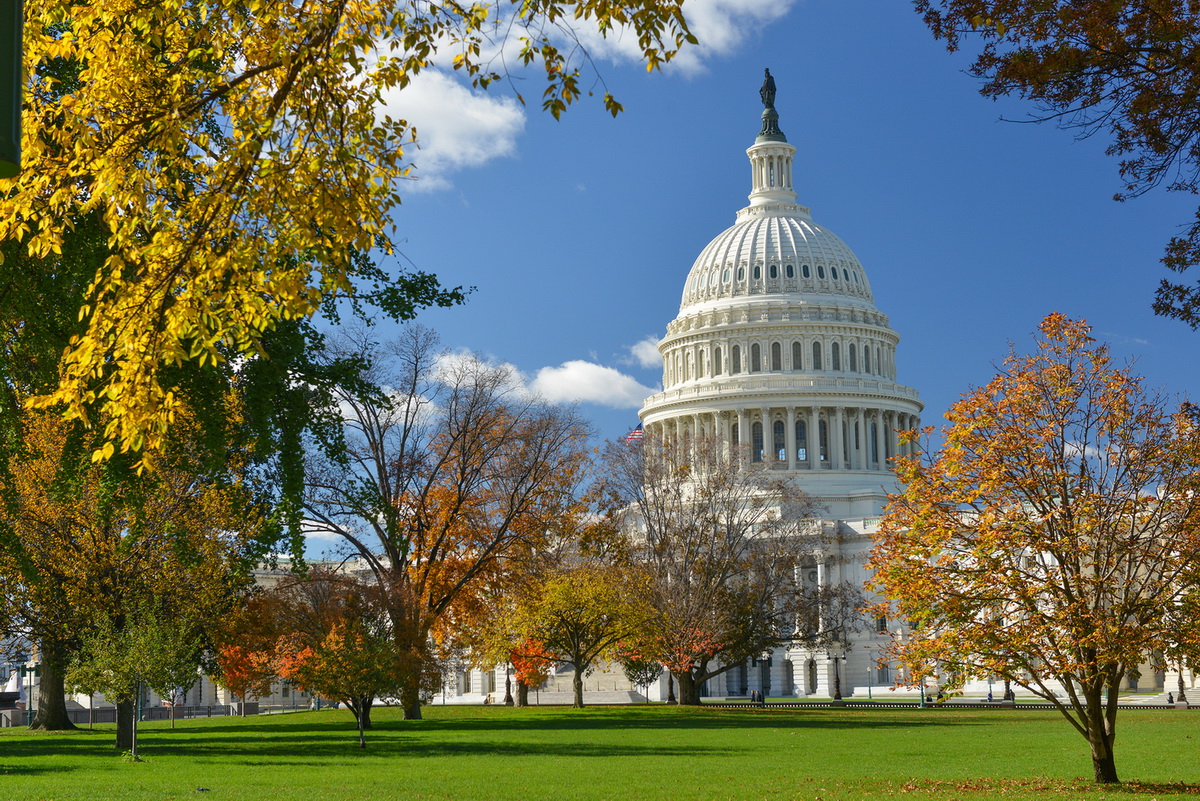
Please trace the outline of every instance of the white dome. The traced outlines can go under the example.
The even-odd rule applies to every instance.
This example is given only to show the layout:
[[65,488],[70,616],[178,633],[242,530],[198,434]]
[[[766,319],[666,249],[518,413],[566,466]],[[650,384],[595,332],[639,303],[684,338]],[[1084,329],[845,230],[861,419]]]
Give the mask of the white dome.
[[694,262],[684,288],[680,312],[689,311],[694,306],[740,297],[779,294],[835,297],[843,302],[849,298],[857,305],[873,306],[869,282],[861,264],[849,247],[833,232],[813,222],[807,208],[792,204],[750,207],[739,214],[739,221],[712,240]]
[[739,211],[733,225],[713,238],[694,261],[685,283],[680,310],[658,345],[663,359],[663,390],[646,400],[640,412],[645,430],[664,439],[709,438],[787,475],[840,518],[878,515],[895,487],[889,460],[910,450],[896,432],[918,427],[922,406],[917,391],[896,381],[895,352],[899,337],[876,306],[862,263],[837,235],[813,221],[809,208],[797,204],[792,175],[796,151],[779,128],[769,76],[763,87],[763,128],[747,152],[751,169],[750,204]]

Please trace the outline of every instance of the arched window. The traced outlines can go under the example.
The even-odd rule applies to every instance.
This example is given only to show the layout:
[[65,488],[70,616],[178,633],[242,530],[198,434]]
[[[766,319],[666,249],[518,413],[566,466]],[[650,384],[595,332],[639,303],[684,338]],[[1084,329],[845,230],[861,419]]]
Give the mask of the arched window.
[[818,265],[818,277],[822,279],[826,278],[825,273],[825,269],[823,265]]
[[740,440],[739,437],[739,427],[737,422],[733,422],[731,426],[731,439],[734,446],[738,445]]
[[734,345],[731,352],[731,374],[737,374],[741,372],[741,357],[740,346]]
[[763,459],[763,426],[761,422],[754,422],[752,425],[752,461],[760,463]]
[[881,376],[885,375],[885,366],[881,357],[881,353],[878,345],[875,349],[875,357],[876,373]]
[[854,343],[849,343],[849,370],[852,372],[857,372],[856,347]]
[[841,369],[840,350],[839,342],[833,342],[831,346],[831,369],[837,371]]
[[771,371],[782,371],[782,352],[781,345],[778,341],[771,344]]
[[831,272],[833,280],[839,280],[840,279],[838,268],[834,267],[835,268],[831,268]]
[[761,280],[761,266],[756,264],[753,268],[753,280]]
[[723,273],[723,283],[729,283],[731,276],[731,270],[728,268],[726,268]]
[[739,267],[737,273],[737,281],[741,282],[745,280],[745,267]]
[[787,457],[785,441],[785,423],[781,420],[776,420],[773,425],[773,450],[776,460],[781,461],[786,461]]
[[792,264],[787,264],[785,270],[785,274],[786,278],[794,278],[794,268]]
[[817,341],[812,342],[812,370],[823,370],[822,363],[821,344]]
[[811,277],[809,265],[805,264],[802,267],[802,278],[809,278]]
[[778,269],[777,265],[772,264],[769,268],[769,276],[772,280],[778,278]]
[[760,345],[756,343],[751,345],[751,359],[750,372],[761,372],[762,368],[761,351]]
[[828,426],[825,420],[819,420],[820,452],[820,460],[824,462],[829,460]]
[[803,462],[807,460],[807,448],[806,425],[803,420],[796,420],[795,425],[796,451],[796,456],[797,460]]
[[792,370],[797,371],[803,370],[802,349],[802,343],[796,340],[792,345]]
[[863,347],[863,359],[864,363],[863,370],[867,373],[871,373],[871,355],[869,347]]
[[722,351],[718,346],[713,352],[714,375],[718,376],[722,374]]

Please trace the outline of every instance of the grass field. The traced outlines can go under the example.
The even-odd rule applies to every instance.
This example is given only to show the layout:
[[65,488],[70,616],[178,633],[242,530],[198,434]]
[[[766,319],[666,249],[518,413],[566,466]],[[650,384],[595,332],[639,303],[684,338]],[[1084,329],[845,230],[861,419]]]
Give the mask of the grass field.
[[1101,790],[1090,785],[1091,766],[1085,741],[1054,713],[1005,710],[719,710],[652,707],[539,708],[470,707],[428,708],[426,720],[405,722],[394,709],[376,709],[366,751],[360,751],[349,711],[329,711],[180,722],[174,731],[160,723],[142,724],[142,763],[130,763],[114,751],[112,726],[61,735],[0,728],[0,798],[9,799],[433,799],[689,799],[1026,798],[1147,799],[1200,794],[1200,712],[1138,711],[1121,714],[1116,763],[1126,785]]

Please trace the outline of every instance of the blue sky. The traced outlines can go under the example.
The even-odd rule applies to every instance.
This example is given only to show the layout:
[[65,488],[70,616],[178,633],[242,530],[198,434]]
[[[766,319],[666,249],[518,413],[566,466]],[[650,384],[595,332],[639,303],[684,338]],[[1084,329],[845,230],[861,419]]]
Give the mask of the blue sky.
[[[423,147],[413,154],[419,178],[403,186],[404,203],[394,215],[400,250],[393,265],[436,272],[446,284],[477,287],[467,306],[423,313],[419,321],[438,330],[445,344],[514,365],[533,387],[556,399],[575,398],[602,438],[620,437],[636,424],[641,395],[660,386],[661,366],[643,356],[678,311],[684,280],[700,249],[732,223],[751,186],[746,150],[758,132],[762,68],[776,76],[781,127],[797,150],[794,173],[800,202],[853,249],[870,277],[877,305],[901,336],[897,378],[922,394],[925,424],[939,424],[947,407],[968,388],[988,381],[1011,341],[1026,349],[1036,324],[1051,310],[1087,319],[1120,359],[1131,359],[1152,386],[1200,397],[1200,369],[1192,355],[1200,335],[1150,311],[1164,243],[1193,214],[1189,198],[1159,192],[1121,205],[1111,200],[1120,180],[1102,139],[1079,141],[1050,125],[1017,124],[1032,109],[1018,102],[981,99],[964,54],[947,54],[906,2],[869,0],[688,0],[701,46],[655,75],[626,57],[621,42],[594,50],[599,77],[627,110],[612,120],[595,97],[554,120],[534,107],[521,109],[503,86],[486,95],[470,92],[445,73],[431,73],[393,99],[389,112],[414,121]],[[515,80],[530,100],[541,94],[538,82]]]

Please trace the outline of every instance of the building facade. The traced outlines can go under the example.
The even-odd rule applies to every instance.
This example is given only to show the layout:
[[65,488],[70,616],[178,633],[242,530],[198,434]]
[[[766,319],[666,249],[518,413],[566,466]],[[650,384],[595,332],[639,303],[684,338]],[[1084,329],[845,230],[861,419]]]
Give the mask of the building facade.
[[[797,148],[787,141],[774,106],[774,82],[768,73],[761,93],[764,105],[761,130],[748,150],[751,184],[748,206],[737,212],[735,222],[702,249],[686,278],[680,308],[659,346],[663,361],[663,391],[647,399],[639,413],[645,430],[665,440],[701,438],[744,450],[821,504],[825,516],[820,522],[829,550],[806,571],[805,580],[817,584],[865,580],[863,564],[889,493],[898,489],[887,460],[908,451],[896,432],[919,427],[922,404],[915,390],[898,382],[895,354],[900,339],[876,304],[867,273],[856,255],[836,234],[816,222],[809,207],[798,204],[793,172]],[[706,688],[709,695],[742,695],[753,689],[771,695],[830,696],[836,676],[844,694],[874,686],[887,693],[895,677],[875,663],[889,635],[882,620],[833,651],[787,647],[724,673]]]

